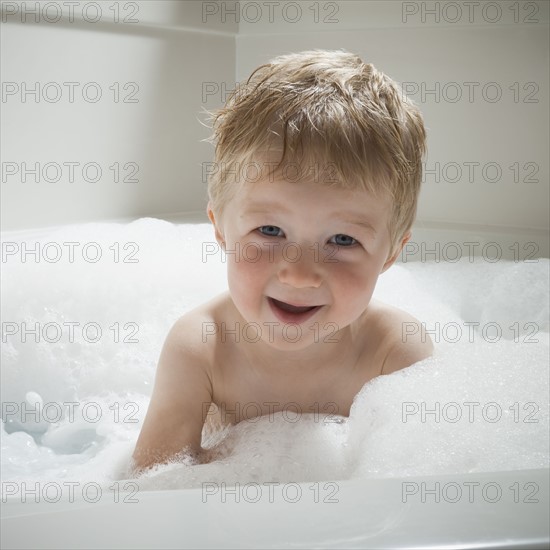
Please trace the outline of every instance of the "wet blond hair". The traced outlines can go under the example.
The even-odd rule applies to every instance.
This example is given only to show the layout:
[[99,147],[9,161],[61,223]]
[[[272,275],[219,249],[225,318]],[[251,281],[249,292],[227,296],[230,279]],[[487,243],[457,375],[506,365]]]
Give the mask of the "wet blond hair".
[[[212,210],[221,218],[225,206],[245,181],[258,181],[258,175],[272,177],[277,172],[287,178],[314,177],[320,184],[337,186],[348,189],[365,189],[377,197],[388,196],[392,198],[392,212],[388,228],[391,239],[390,257],[414,222],[422,175],[422,160],[426,145],[426,136],[421,113],[401,92],[397,84],[370,64],[366,64],[356,55],[343,51],[312,50],[280,56],[257,68],[246,82],[237,85],[221,109],[209,112],[213,131],[210,141],[215,144],[215,163],[208,181],[208,194]],[[274,152],[278,162],[260,162],[273,157]]]

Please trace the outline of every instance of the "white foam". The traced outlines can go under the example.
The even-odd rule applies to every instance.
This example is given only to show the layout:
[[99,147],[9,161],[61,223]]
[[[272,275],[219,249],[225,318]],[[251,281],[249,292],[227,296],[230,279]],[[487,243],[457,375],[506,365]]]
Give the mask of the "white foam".
[[[433,330],[439,322],[439,338],[434,356],[405,370],[370,381],[356,397],[349,419],[307,414],[298,419],[280,413],[236,425],[204,443],[217,449],[218,461],[194,467],[187,461],[159,467],[140,478],[140,490],[199,486],[202,482],[297,481],[488,471],[547,467],[549,454],[548,389],[548,259],[529,263],[471,261],[466,260],[451,264],[430,262],[397,264],[381,276],[374,296],[411,312]],[[2,265],[2,322],[23,323],[98,323],[105,331],[97,343],[87,342],[77,329],[72,343],[65,332],[59,342],[34,341],[32,334],[22,343],[19,335],[3,335],[1,393],[4,414],[14,406],[44,409],[49,404],[52,415],[57,403],[63,415],[56,421],[7,413],[1,431],[3,480],[70,480],[106,483],[123,478],[149,401],[158,356],[168,329],[181,314],[228,288],[221,254],[204,255],[205,250],[216,250],[212,227],[206,224],[176,225],[154,219],[141,219],[129,224],[90,224],[56,231],[39,242],[98,242],[106,260],[89,264],[77,253],[73,262],[34,262],[32,258],[11,257]],[[129,242],[138,244],[137,263],[112,262],[112,246],[118,242],[121,258],[136,249],[122,247]],[[110,327],[119,322],[119,341],[132,334],[125,322],[138,326],[137,343],[115,342]],[[439,423],[433,414],[421,415],[424,406],[432,410],[439,406]],[[494,342],[493,322],[502,327],[501,338]],[[479,403],[470,422],[466,403]],[[463,333],[455,343],[449,342],[458,327]],[[454,423],[456,403],[464,416]],[[496,422],[491,421],[499,406],[502,417]],[[76,403],[73,418],[69,416],[71,403]]]

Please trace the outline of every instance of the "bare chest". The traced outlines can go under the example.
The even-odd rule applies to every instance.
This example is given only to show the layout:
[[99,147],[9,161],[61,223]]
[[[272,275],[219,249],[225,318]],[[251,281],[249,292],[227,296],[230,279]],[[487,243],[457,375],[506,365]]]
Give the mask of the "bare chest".
[[312,370],[294,364],[287,372],[275,370],[264,372],[247,363],[236,353],[227,353],[223,362],[218,365],[213,380],[213,401],[217,407],[219,416],[218,420],[222,425],[235,424],[248,419],[283,412],[291,418],[307,414],[312,414],[320,418],[336,415],[348,417],[355,396],[368,381],[379,374],[381,365],[374,354],[363,353],[354,360]]

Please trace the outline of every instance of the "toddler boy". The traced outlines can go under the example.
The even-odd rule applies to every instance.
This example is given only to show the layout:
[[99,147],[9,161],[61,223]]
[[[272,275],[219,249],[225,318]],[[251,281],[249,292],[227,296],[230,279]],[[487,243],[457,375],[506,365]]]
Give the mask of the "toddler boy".
[[316,50],[281,56],[255,70],[247,82],[237,87],[223,108],[214,113],[215,170],[210,177],[208,211],[218,244],[226,251],[229,290],[180,317],[169,332],[160,357],[151,402],[132,458],[136,472],[188,452],[201,463],[213,458],[200,447],[204,424],[230,424],[286,409],[348,416],[354,397],[370,379],[402,369],[429,356],[434,347],[423,330],[403,338],[403,323],[421,323],[404,311],[371,299],[379,275],[391,266],[410,237],[417,206],[426,136],[420,112],[402,95],[396,83],[357,56],[346,52]]

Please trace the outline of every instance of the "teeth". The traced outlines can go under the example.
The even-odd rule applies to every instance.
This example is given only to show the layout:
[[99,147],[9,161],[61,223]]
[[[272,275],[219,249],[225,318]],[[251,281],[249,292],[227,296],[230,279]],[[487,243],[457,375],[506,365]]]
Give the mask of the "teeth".
[[313,309],[318,306],[294,306],[290,304],[273,299],[272,299],[277,306],[281,309],[288,312],[297,313],[301,313],[309,311]]

